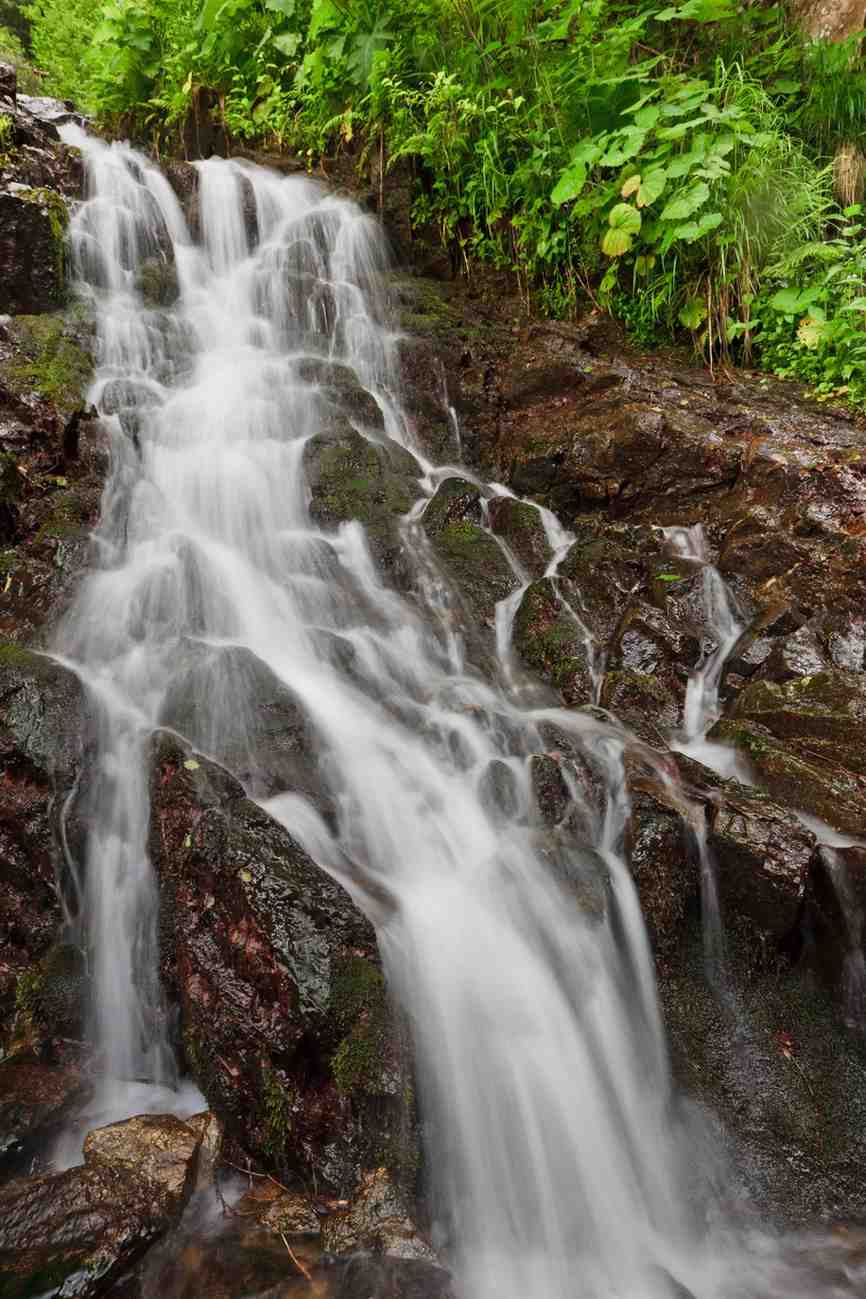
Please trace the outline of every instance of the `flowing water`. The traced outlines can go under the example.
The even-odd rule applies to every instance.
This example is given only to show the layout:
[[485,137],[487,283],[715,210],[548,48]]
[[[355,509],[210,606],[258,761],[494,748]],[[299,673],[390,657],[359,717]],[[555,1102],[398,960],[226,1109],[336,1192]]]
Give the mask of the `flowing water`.
[[[781,1263],[769,1243],[752,1250],[722,1227],[672,1092],[649,948],[621,843],[629,809],[622,769],[624,731],[593,716],[524,704],[508,651],[512,605],[499,613],[500,668],[487,679],[471,668],[444,584],[411,512],[403,534],[416,592],[411,601],[383,584],[357,522],[325,533],[310,520],[304,448],[335,420],[327,379],[337,365],[374,398],[385,434],[354,422],[366,436],[400,442],[418,455],[420,490],[431,492],[440,476],[414,446],[400,406],[392,332],[381,287],[382,239],[372,219],[307,179],[285,179],[248,165],[214,159],[200,164],[195,232],[162,175],[140,155],[63,128],[86,157],[89,197],[73,218],[71,240],[79,290],[93,305],[98,331],[98,373],[92,397],[112,430],[112,464],[98,537],[99,559],[60,635],[56,652],[80,673],[98,706],[101,728],[81,918],[95,973],[92,1029],[107,1079],[172,1084],[173,1068],[156,974],[156,889],[147,853],[146,745],[179,693],[199,682],[191,742],[217,755],[227,734],[254,736],[255,674],[232,671],[239,651],[283,683],[302,706],[322,754],[335,816],[331,825],[296,791],[270,800],[269,807],[318,860],[338,870],[376,922],[389,981],[412,1023],[428,1133],[438,1237],[468,1299],[670,1299],[678,1295],[815,1294],[814,1287],[771,1281]],[[597,842],[560,838],[553,868],[529,780],[529,757],[544,751],[548,723],[589,759],[607,792],[601,806],[585,809]],[[154,257],[176,267],[180,296],[172,308],[146,308],[136,286],[141,264]],[[605,914],[576,900],[604,865]],[[547,517],[554,571],[569,536]],[[492,763],[508,772],[508,796],[490,797]],[[699,689],[704,702],[717,686],[709,666]],[[370,899],[391,898],[385,914]]]

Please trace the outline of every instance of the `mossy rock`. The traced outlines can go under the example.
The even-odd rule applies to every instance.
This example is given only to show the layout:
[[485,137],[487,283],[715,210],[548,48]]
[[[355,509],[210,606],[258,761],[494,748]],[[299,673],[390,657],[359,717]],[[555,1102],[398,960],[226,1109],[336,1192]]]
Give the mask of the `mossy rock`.
[[837,765],[822,761],[820,756],[809,758],[790,741],[786,742],[775,737],[769,730],[755,722],[727,717],[718,722],[708,734],[711,739],[732,745],[751,761],[765,789],[781,804],[811,813],[843,833],[861,833],[866,822],[866,778]]
[[466,480],[457,477],[444,480],[425,509],[421,522],[437,559],[458,593],[475,627],[488,628],[493,627],[496,604],[517,588],[518,580],[496,540],[480,524],[483,514],[479,489]]
[[92,359],[74,335],[73,329],[66,317],[60,314],[18,315],[10,322],[7,329],[16,350],[12,358],[0,364],[0,380],[16,395],[25,396],[34,391],[53,402],[61,412],[68,415],[80,407],[93,373]]
[[87,982],[83,956],[80,949],[68,944],[62,944],[53,948],[34,966],[19,975],[16,990],[16,1010],[20,1016],[25,1017],[37,1032],[53,1036],[74,1036],[80,1031]]
[[543,576],[553,555],[538,508],[533,504],[510,497],[499,497],[489,503],[488,511],[491,528],[509,547],[518,562],[530,578],[539,578]]
[[531,584],[523,595],[514,623],[513,644],[525,665],[542,676],[561,692],[566,703],[571,706],[579,706],[592,701],[592,683],[591,662],[585,637],[558,593],[553,579],[545,578]]
[[669,735],[682,719],[679,702],[667,687],[656,677],[646,673],[626,671],[613,671],[605,674],[600,703],[640,737],[656,747],[666,745]]
[[409,510],[420,492],[417,481],[421,471],[413,456],[396,443],[369,441],[354,430],[346,430],[335,438],[319,435],[310,440],[305,450],[305,461],[311,493],[310,511],[314,520],[323,526],[334,528],[345,522],[356,521],[364,526],[373,553],[386,569],[395,567],[400,550],[399,521]]
[[0,191],[0,310],[11,312],[33,312],[52,311],[63,305],[65,298],[65,247],[68,213],[65,201],[57,191],[45,188],[20,186]]
[[332,1074],[339,1091],[349,1096],[359,1093],[375,1094],[394,1091],[393,1026],[383,977],[380,970],[370,961],[362,957],[350,956],[337,963],[331,984],[331,1003],[333,1018],[345,1033],[331,1059]]

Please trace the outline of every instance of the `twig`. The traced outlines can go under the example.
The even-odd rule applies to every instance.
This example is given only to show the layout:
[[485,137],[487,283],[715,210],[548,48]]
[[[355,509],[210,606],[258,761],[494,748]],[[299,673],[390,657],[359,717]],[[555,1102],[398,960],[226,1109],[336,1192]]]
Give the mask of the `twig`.
[[292,1261],[296,1267],[311,1285],[313,1282],[313,1278],[310,1272],[301,1262],[293,1252],[284,1233],[281,1232],[280,1235],[286,1249]]

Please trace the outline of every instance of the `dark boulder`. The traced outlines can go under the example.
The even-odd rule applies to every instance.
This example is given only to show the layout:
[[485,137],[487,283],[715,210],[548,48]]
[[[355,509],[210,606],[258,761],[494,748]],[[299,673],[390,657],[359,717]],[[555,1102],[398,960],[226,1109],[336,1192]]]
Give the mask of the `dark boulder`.
[[85,1164],[56,1175],[11,1183],[0,1189],[0,1286],[7,1299],[26,1299],[31,1295],[86,1298],[108,1292],[116,1279],[177,1219],[192,1188],[199,1138],[193,1130],[172,1116],[145,1116],[90,1133],[85,1143]]
[[19,978],[26,975],[32,993],[50,971],[36,965],[53,942],[61,919],[60,893],[70,887],[68,854],[76,852],[75,836],[66,827],[67,803],[84,766],[90,738],[90,713],[80,683],[71,672],[41,656],[10,645],[0,648],[0,897],[0,1011],[8,1024]]
[[20,1167],[23,1161],[57,1134],[63,1121],[86,1100],[90,1090],[90,1082],[78,1064],[50,1065],[42,1063],[31,1054],[22,1053],[0,1062],[0,1168]]
[[408,1087],[399,1033],[386,999],[374,932],[343,887],[316,865],[282,827],[245,796],[242,787],[222,769],[164,735],[155,739],[150,853],[160,880],[164,920],[163,973],[180,1004],[184,1048],[190,1069],[231,1138],[269,1167],[345,1194],[352,1191],[363,1169],[385,1163],[398,1170],[414,1157],[405,1104]]
[[496,604],[518,588],[518,579],[501,548],[482,524],[483,514],[479,490],[465,479],[446,478],[424,510],[421,521],[435,557],[457,594],[468,617],[470,630],[489,630],[493,628]]
[[547,538],[537,507],[530,503],[517,500],[511,497],[496,497],[488,503],[488,517],[490,526],[495,534],[503,539],[529,578],[538,579],[544,575],[553,553]]
[[61,306],[65,298],[64,251],[65,232],[68,219],[66,204],[57,191],[11,182],[0,193],[0,313],[29,313],[50,312]]

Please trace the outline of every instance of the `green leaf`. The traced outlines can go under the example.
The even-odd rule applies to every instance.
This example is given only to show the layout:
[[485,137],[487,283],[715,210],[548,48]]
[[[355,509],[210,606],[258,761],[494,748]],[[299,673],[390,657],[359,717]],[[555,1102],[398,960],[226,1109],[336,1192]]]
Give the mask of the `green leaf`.
[[649,206],[659,198],[667,186],[667,171],[663,168],[654,168],[643,176],[637,193],[637,208],[643,208]]
[[826,322],[817,320],[808,316],[800,322],[797,332],[798,339],[808,350],[816,350],[830,331],[830,327]]
[[561,175],[550,196],[551,201],[555,206],[560,206],[575,199],[581,192],[586,182],[587,170],[586,165],[581,162],[571,163]]
[[706,213],[699,221],[693,221],[677,226],[673,232],[674,238],[689,243],[695,242],[721,225],[723,218],[721,212]]
[[640,189],[641,183],[641,174],[634,174],[626,179],[621,188],[620,193],[624,199],[629,197]]
[[290,59],[295,56],[301,43],[301,34],[294,32],[287,32],[278,34],[272,38],[273,45],[283,54]]
[[609,228],[601,242],[602,251],[609,257],[618,257],[629,251],[632,245],[633,237],[641,230],[642,218],[637,209],[628,204],[623,203],[615,206],[608,216]]
[[295,14],[296,0],[265,0],[265,8],[271,11],[280,13],[286,17],[291,17]]
[[857,297],[840,308],[841,311],[866,311],[866,297]]
[[661,220],[681,221],[689,217],[706,202],[710,194],[709,186],[700,180],[691,184],[668,203],[661,213]]
[[681,324],[693,332],[697,330],[707,317],[707,309],[706,304],[701,298],[691,297],[677,315]]
[[684,580],[682,575],[670,573],[661,573],[656,575],[656,580],[668,583],[677,582]]

